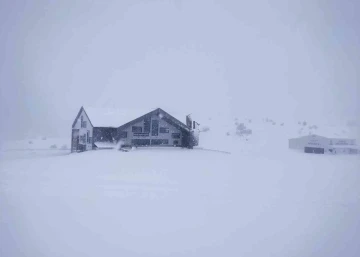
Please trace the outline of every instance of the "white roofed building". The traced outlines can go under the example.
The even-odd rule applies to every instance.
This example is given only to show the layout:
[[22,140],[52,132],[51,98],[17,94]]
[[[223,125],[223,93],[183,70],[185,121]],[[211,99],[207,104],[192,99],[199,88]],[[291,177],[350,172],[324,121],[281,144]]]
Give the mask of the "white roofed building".
[[339,137],[330,137],[320,136],[316,134],[309,135],[296,138],[289,139],[289,149],[295,149],[303,151],[307,153],[316,153],[320,154],[329,153],[336,154],[340,153],[349,154],[355,154],[360,153],[359,148],[356,144],[356,139],[347,136]]

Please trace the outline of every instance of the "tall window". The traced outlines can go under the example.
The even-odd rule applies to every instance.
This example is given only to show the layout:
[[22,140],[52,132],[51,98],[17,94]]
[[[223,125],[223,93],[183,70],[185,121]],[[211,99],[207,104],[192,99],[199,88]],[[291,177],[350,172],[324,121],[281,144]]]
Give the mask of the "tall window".
[[80,137],[80,141],[82,144],[86,144],[86,134],[85,134],[81,136]]
[[88,129],[87,134],[87,143],[90,143],[90,132]]
[[81,128],[86,128],[86,127],[87,123],[86,125],[87,122],[83,120],[83,116],[81,116]]
[[158,136],[159,126],[159,120],[152,120],[152,136]]
[[149,133],[150,131],[151,117],[149,116],[147,117],[145,117],[144,122],[144,131],[145,133]]

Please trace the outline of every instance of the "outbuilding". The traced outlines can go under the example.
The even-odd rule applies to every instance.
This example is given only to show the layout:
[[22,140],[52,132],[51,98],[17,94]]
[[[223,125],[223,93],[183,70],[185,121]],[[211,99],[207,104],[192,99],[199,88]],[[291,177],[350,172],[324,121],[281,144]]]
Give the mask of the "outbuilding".
[[355,154],[359,153],[358,147],[356,144],[356,139],[350,138],[343,138],[327,137],[321,136],[314,134],[310,135],[289,139],[289,148],[303,151],[306,153],[314,153],[319,154],[330,153],[337,154],[335,153]]

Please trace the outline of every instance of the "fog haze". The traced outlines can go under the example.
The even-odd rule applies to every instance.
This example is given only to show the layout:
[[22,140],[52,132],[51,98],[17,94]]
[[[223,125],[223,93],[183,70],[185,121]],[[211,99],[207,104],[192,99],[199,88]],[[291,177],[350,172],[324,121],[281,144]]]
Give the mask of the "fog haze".
[[194,110],[208,113],[216,110],[233,115],[294,117],[344,122],[350,119],[358,119],[360,111],[360,95],[359,74],[360,60],[359,1],[252,1],[39,1],[4,1],[0,2],[0,128],[3,138],[18,138],[40,135],[68,136],[71,131],[71,124],[81,105],[108,106],[120,108],[149,107]]

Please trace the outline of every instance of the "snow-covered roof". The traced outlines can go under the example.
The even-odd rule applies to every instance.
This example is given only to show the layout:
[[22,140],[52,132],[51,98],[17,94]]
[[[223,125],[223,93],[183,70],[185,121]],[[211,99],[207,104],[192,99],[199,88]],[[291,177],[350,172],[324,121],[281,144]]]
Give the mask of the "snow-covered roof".
[[103,149],[114,148],[116,147],[116,143],[106,142],[94,142],[94,143],[99,149]]
[[360,149],[360,146],[358,145],[331,145],[332,148],[347,148],[356,149]]
[[[351,133],[346,129],[339,127],[328,127],[322,126],[324,127],[320,127],[317,129],[310,129],[307,127],[305,127],[301,130],[302,127],[300,127],[296,128],[297,135],[296,136],[293,132],[291,138],[297,138],[305,136],[314,135],[315,135],[328,138],[337,139],[356,139],[356,136]],[[299,135],[300,130],[301,132]]]
[[[98,127],[112,127],[116,128],[127,123],[144,115],[157,109],[158,108],[140,109],[124,109],[104,108],[84,107],[85,111],[87,114],[93,126]],[[185,123],[186,115],[183,115],[165,110],[163,110],[175,118],[184,123]]]

